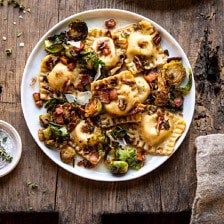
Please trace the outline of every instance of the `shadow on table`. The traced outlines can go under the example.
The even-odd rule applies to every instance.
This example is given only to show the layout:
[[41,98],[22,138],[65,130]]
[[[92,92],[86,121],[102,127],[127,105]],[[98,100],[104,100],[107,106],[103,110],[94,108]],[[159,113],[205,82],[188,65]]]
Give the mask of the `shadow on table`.
[[[162,0],[147,0],[143,1],[135,0],[116,0],[125,4],[123,5],[131,4],[135,5],[138,7],[146,9],[147,7],[147,9],[164,11],[169,10],[175,10],[184,8],[188,8],[193,6],[201,4],[202,2],[201,0]],[[204,2],[208,2],[212,0],[205,0]]]
[[54,211],[50,212],[4,212],[0,213],[0,224],[48,224],[46,223],[53,224],[58,224],[59,222],[59,213],[57,212],[53,212]]
[[170,213],[131,213],[111,214],[103,214],[101,217],[101,224],[112,224],[116,223],[117,224],[122,224],[126,223],[131,224],[140,224],[138,223],[145,224],[189,224],[190,222],[191,212],[189,211],[182,211],[184,212]]
[[[109,214],[104,214],[101,216],[101,220],[99,224],[122,224],[126,223],[131,224],[174,224],[189,224],[190,220],[191,212],[189,211],[182,211],[184,212],[170,213],[131,213]],[[48,224],[46,223],[55,224],[59,223],[59,212],[11,212],[9,213],[0,213],[0,224]]]

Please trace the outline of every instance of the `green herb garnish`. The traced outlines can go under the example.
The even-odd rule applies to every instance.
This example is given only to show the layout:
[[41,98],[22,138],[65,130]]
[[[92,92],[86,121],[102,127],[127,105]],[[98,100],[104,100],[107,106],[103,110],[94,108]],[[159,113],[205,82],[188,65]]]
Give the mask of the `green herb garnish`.
[[2,160],[7,162],[10,163],[12,162],[13,157],[7,153],[3,147],[0,147],[0,157]]

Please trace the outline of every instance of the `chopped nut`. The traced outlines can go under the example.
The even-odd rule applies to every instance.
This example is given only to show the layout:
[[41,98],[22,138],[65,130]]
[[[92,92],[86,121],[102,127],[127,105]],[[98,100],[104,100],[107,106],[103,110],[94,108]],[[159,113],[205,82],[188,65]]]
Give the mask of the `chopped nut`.
[[33,93],[33,98],[35,102],[40,100],[40,93]]
[[161,41],[161,37],[159,33],[158,33],[153,37],[153,41],[155,45],[159,45]]
[[60,63],[61,62],[65,65],[69,64],[68,63],[68,59],[64,56],[62,56],[58,59],[60,59]]
[[36,106],[40,108],[43,106],[43,101],[41,100],[36,102],[35,101]]
[[109,19],[105,21],[105,24],[106,28],[111,29],[113,29],[116,25],[116,20],[114,19]]
[[76,66],[75,63],[69,63],[67,66],[68,70],[73,71],[74,70]]
[[121,98],[118,100],[118,106],[120,109],[120,110],[124,111],[126,109],[127,105],[127,101],[125,99]]

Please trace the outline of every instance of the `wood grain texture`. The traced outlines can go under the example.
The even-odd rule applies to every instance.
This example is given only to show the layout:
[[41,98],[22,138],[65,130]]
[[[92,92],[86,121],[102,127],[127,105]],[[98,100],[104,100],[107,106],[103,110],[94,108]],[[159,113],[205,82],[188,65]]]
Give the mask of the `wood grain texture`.
[[[101,213],[134,212],[169,212],[181,211],[190,209],[193,201],[196,186],[195,167],[195,157],[194,140],[196,136],[207,133],[223,131],[223,126],[219,124],[224,120],[224,98],[222,90],[217,94],[207,94],[203,93],[197,94],[197,103],[194,122],[188,135],[178,151],[162,166],[155,171],[139,179],[122,183],[104,183],[86,180],[71,174],[54,165],[38,148],[29,134],[23,118],[20,106],[20,82],[27,57],[39,38],[51,27],[59,21],[75,13],[89,9],[102,8],[115,8],[124,9],[135,12],[150,18],[161,25],[171,33],[184,49],[194,69],[195,75],[202,76],[207,74],[208,70],[204,69],[212,54],[204,52],[204,46],[209,45],[213,50],[217,46],[221,46],[216,56],[220,67],[220,76],[223,81],[223,56],[224,51],[223,40],[224,29],[223,24],[224,1],[214,0],[156,0],[152,1],[116,0],[107,1],[103,0],[51,0],[47,1],[41,0],[26,0],[25,4],[31,6],[31,14],[25,14],[23,21],[18,19],[19,13],[11,8],[0,8],[0,18],[8,17],[7,21],[0,19],[0,36],[7,36],[7,41],[0,41],[0,49],[4,49],[0,53],[0,83],[3,87],[3,93],[0,99],[0,118],[13,124],[19,131],[23,140],[23,154],[21,162],[13,172],[0,180],[0,193],[2,197],[0,204],[0,210],[28,210],[30,206],[35,210],[56,210],[60,212],[61,223],[76,224],[99,223]],[[27,181],[38,182],[39,186],[38,190],[30,193],[26,185]],[[13,55],[8,59],[3,52],[5,48],[13,48]],[[23,31],[24,35],[19,38],[15,37],[17,31]],[[208,41],[206,41],[204,30],[209,28]],[[26,43],[24,48],[17,47],[20,42]],[[213,86],[206,79],[207,86]],[[202,112],[206,114],[204,118],[200,116]],[[18,26],[12,25],[15,20]]]
[[[19,11],[12,7],[5,7],[0,8],[0,21],[1,25],[0,34],[1,39],[0,44],[0,84],[4,88],[0,100],[0,119],[4,120],[15,126],[21,136],[23,145],[23,151],[21,161],[13,172],[6,176],[0,179],[0,194],[2,198],[0,201],[0,211],[6,211],[49,210],[53,210],[55,200],[57,168],[41,151],[34,142],[25,123],[22,113],[20,102],[20,84],[24,67],[28,56],[39,38],[53,25],[58,21],[57,12],[58,14],[58,4],[54,1],[41,1],[32,0],[23,4],[36,7],[31,8],[31,14],[27,13],[23,14],[23,19],[19,19]],[[28,181],[34,182],[38,184],[38,189],[34,191],[27,186]],[[12,54],[9,58],[5,54],[6,48],[12,48]],[[17,32],[24,32],[21,36],[17,38]],[[22,48],[18,45],[22,42],[26,45]],[[3,41],[1,36],[6,36],[7,40]],[[17,23],[14,26],[13,22]]]

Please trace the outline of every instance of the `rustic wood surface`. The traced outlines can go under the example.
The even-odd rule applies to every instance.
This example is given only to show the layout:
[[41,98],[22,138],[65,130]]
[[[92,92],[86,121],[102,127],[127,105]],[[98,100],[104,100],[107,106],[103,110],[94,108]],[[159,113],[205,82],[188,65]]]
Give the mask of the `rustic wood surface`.
[[[194,136],[207,133],[222,132],[224,119],[223,69],[224,41],[223,37],[224,33],[224,0],[153,0],[144,0],[138,1],[124,0],[28,0],[22,2],[31,8],[31,13],[21,14],[16,8],[4,6],[0,7],[0,84],[4,88],[0,97],[0,118],[14,125],[21,135],[23,144],[23,153],[20,163],[12,173],[0,179],[0,211],[48,211],[55,210],[60,212],[60,223],[68,223],[83,224],[100,222],[100,214],[105,213],[134,212],[172,212],[190,209],[193,201],[196,186]],[[197,103],[195,117],[190,131],[180,149],[161,167],[149,174],[136,180],[122,183],[102,183],[83,179],[67,172],[58,167],[48,158],[42,152],[37,146],[31,136],[24,121],[20,103],[20,86],[23,70],[27,59],[32,49],[43,34],[59,21],[77,12],[97,8],[113,8],[124,9],[135,12],[150,18],[157,22],[170,32],[184,49],[194,69],[197,86]],[[33,190],[26,185],[29,181],[38,183],[38,188]],[[6,48],[12,48],[12,54],[9,58],[5,53]],[[21,36],[17,38],[17,32],[24,32]],[[25,46],[19,47],[20,42],[24,42]],[[2,40],[3,35],[8,39]],[[18,17],[23,14],[23,19]]]

